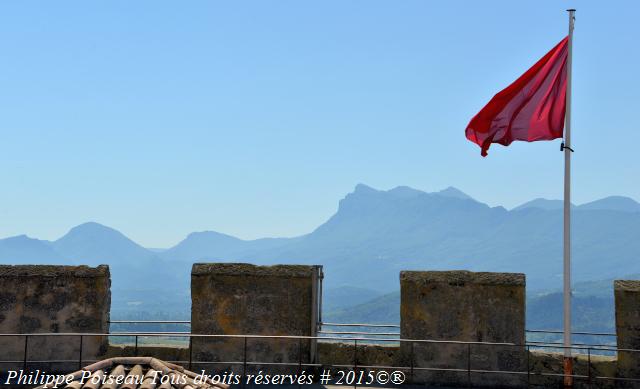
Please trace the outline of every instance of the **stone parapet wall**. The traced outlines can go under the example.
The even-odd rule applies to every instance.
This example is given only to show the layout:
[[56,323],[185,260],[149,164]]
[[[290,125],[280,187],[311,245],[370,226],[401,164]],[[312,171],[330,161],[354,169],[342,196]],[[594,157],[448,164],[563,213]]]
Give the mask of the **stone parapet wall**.
[[[622,280],[615,280],[614,285],[615,307],[615,316],[617,339],[617,347],[620,349],[627,349],[640,350],[640,281]],[[620,351],[618,354],[618,368],[620,376],[627,376],[640,377],[640,352]],[[640,383],[635,386],[640,387]]]
[[[315,330],[314,311],[317,305],[314,300],[315,276],[318,270],[313,266],[290,265],[261,266],[233,263],[218,263],[214,264],[194,264],[192,271],[191,295],[192,299],[192,333],[198,334],[237,335],[243,334],[256,335],[286,335],[311,336]],[[228,339],[216,339],[194,338],[193,343],[194,360],[214,362],[230,362],[243,361],[245,354],[248,361],[274,362],[279,363],[288,362],[309,361],[313,343],[307,340],[268,338],[248,338],[245,345],[245,338]],[[210,364],[205,366],[218,371],[238,368],[227,364]]]
[[[416,370],[411,374],[412,361],[407,361],[399,345],[359,344],[355,353],[353,342],[320,342],[318,346],[318,360],[325,368],[333,371],[334,376],[338,369],[330,367],[334,365],[351,365],[355,362],[360,366],[388,366],[405,367],[406,383],[420,385],[433,384],[433,381],[425,380],[426,377]],[[554,388],[563,387],[562,366],[563,357],[561,353],[555,353],[543,352],[534,350],[529,352],[529,365],[530,373],[527,378],[527,364],[521,366],[522,370],[507,370],[513,372],[519,372],[520,380],[501,387],[518,388],[524,388],[528,386],[535,388]],[[594,377],[616,377],[616,357],[593,355],[590,358],[586,355],[579,355],[574,358],[575,374],[589,376],[588,366],[591,361],[591,381],[587,378],[575,380],[574,388],[601,388],[606,389],[622,387],[613,380],[598,379]],[[471,380],[477,387],[479,378],[485,377],[486,373],[471,373]],[[447,387],[466,387],[466,382],[456,381],[448,382]],[[501,375],[494,372],[494,376],[508,377],[508,374]],[[472,361],[471,369],[479,369]],[[363,371],[375,370],[360,367]],[[463,373],[466,379],[466,371]]]
[[[406,374],[407,384],[422,385],[435,383],[416,369],[412,375],[410,366],[419,367],[407,360],[399,345],[360,344],[355,352],[353,342],[322,342],[318,344],[319,362],[329,369],[333,365],[351,365],[355,362],[360,366],[383,366],[410,367],[403,370]],[[519,372],[520,382],[493,386],[493,387],[524,388],[528,386],[535,388],[557,388],[562,387],[563,357],[562,353],[555,353],[543,352],[534,350],[529,352],[528,358],[530,375],[526,375],[527,365],[520,366],[522,370],[505,369],[512,372]],[[616,357],[593,355],[590,358],[586,355],[579,355],[574,357],[574,364],[575,374],[589,376],[588,367],[590,362],[592,379],[575,379],[574,388],[611,389],[621,387],[619,383],[604,379],[598,379],[594,377],[616,377]],[[483,373],[472,373],[471,379],[474,386],[481,385],[487,374]],[[451,387],[466,387],[466,382],[450,381],[446,386]],[[509,377],[508,374],[501,375],[494,372],[493,376]],[[479,367],[472,362],[471,368],[475,370]],[[359,368],[366,371],[375,369]],[[334,373],[338,370],[333,368]]]
[[[227,371],[250,374],[261,369],[273,373],[295,373],[300,368],[316,374],[320,371],[297,365],[312,362],[326,368],[347,370],[355,363],[360,371],[376,370],[378,366],[390,366],[389,371],[402,367],[408,383],[464,387],[470,382],[475,387],[507,388],[534,387],[560,387],[562,382],[562,354],[526,350],[525,343],[525,278],[523,274],[458,271],[406,271],[400,273],[401,301],[401,345],[396,342],[376,343],[364,341],[321,341],[275,338],[269,336],[316,336],[318,268],[313,266],[288,265],[258,266],[247,264],[194,264],[192,271],[192,333],[197,334],[267,336],[263,338],[239,337],[212,339],[194,336],[191,346],[139,345],[109,345],[105,337],[88,335],[83,337],[81,358],[85,363],[106,357],[144,355],[190,365],[192,370],[211,373]],[[80,337],[74,333],[107,333],[110,307],[110,275],[108,266],[0,266],[0,333],[16,335],[0,338],[0,360],[16,361],[0,364],[0,371],[22,368],[26,333],[69,333],[73,335],[50,337],[30,336],[26,345],[29,360],[78,360],[80,356]],[[575,388],[607,388],[640,387],[637,383],[622,383],[595,377],[625,377],[640,378],[640,353],[623,350],[616,356],[574,355],[574,373],[585,377],[575,379]],[[640,281],[614,281],[617,341],[619,349],[640,349]],[[30,364],[28,368],[52,371],[70,371],[78,368],[78,362],[62,363]],[[271,365],[267,363],[292,363],[290,367]],[[514,374],[488,373],[478,370],[509,372]],[[461,371],[428,371],[435,368]],[[498,343],[490,346],[479,342]]]
[[[574,378],[574,388],[585,388],[610,389],[623,387],[620,382],[603,378],[599,379],[595,377],[617,377],[617,361],[615,357],[610,356],[578,354],[573,356],[573,367],[575,375],[585,376],[582,378]],[[550,388],[563,386],[563,363],[564,355],[560,352],[553,352],[532,351],[530,354],[530,367],[531,373],[529,380],[531,385],[538,388]]]
[[[466,271],[402,271],[400,275],[401,297],[401,338],[421,340],[508,343],[514,345],[493,346],[447,343],[403,343],[401,347],[403,361],[412,360],[417,367],[428,367],[464,369],[471,365],[480,370],[522,371],[526,359],[525,340],[525,274],[472,272]],[[421,371],[415,374],[421,381],[447,385],[467,383],[469,378],[465,372]],[[474,377],[474,385],[493,387],[517,385],[522,377],[486,374]]]
[[[111,300],[110,287],[110,274],[108,266],[102,265],[95,268],[84,266],[62,266],[28,265],[14,266],[0,265],[0,333],[6,334],[43,333],[107,333]],[[80,336],[32,336],[27,340],[26,349],[29,360],[61,360],[78,359],[80,354]],[[0,337],[0,360],[20,360],[24,357],[25,347],[25,336]],[[106,351],[107,341],[104,337],[87,336],[82,339],[82,355],[84,359],[95,359]],[[56,364],[44,364],[44,368],[64,370],[67,366],[63,363]],[[3,369],[9,369],[13,364],[4,364]]]

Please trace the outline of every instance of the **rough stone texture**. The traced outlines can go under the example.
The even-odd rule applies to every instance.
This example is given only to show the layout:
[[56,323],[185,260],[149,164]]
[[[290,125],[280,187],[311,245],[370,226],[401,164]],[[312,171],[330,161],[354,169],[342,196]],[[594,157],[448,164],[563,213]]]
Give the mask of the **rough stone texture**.
[[[404,364],[399,345],[359,344],[355,354],[353,342],[322,342],[318,344],[319,362],[326,368],[331,368],[332,365],[352,365],[355,357],[356,363],[360,366],[410,366]],[[531,351],[529,355],[529,364],[531,372],[529,379],[530,386],[536,388],[545,388],[562,387],[563,357],[561,353],[552,353],[536,351]],[[592,379],[576,379],[574,388],[600,388],[607,389],[616,387],[615,381],[606,379],[598,379],[594,377],[616,377],[616,357],[591,355],[590,359]],[[573,358],[575,373],[589,377],[588,366],[589,358],[585,355],[578,355]],[[410,369],[404,369],[407,384],[425,384],[418,371],[413,378]],[[523,373],[523,382],[514,382],[512,387],[527,387],[526,377]],[[457,382],[440,383],[447,386],[455,386]],[[526,360],[520,371],[525,373],[527,369]],[[478,375],[482,373],[473,373],[472,380]],[[548,374],[544,376],[540,374]]]
[[[213,334],[236,335],[242,334],[263,335],[291,335],[310,336],[312,332],[313,291],[314,267],[297,265],[258,266],[248,264],[217,263],[219,264],[194,264],[192,270],[191,296],[192,300],[192,333],[197,334]],[[301,357],[303,362],[309,361],[311,343],[307,340],[267,338],[259,339],[247,339],[247,361],[298,363]],[[244,360],[244,338],[224,338],[216,339],[194,338],[193,343],[193,356],[195,361],[240,362]],[[237,372],[241,365],[221,364],[194,364],[198,370],[205,368],[209,371],[222,371],[231,369]],[[251,370],[258,370],[261,366],[252,366]]]
[[[595,388],[610,389],[620,387],[619,383],[613,380],[602,378],[599,379],[595,377],[616,377],[616,358],[611,356],[591,355],[590,359],[587,355],[582,354],[573,356],[574,374],[588,377],[574,379],[574,388]],[[530,355],[530,368],[532,372],[529,378],[531,386],[537,388],[559,388],[563,387],[563,354],[558,352],[550,353],[551,352],[532,351]],[[590,360],[590,371],[589,368],[589,358]]]
[[318,345],[318,363],[328,366],[335,365],[351,365],[356,361],[357,365],[362,366],[398,366],[399,360],[399,348],[397,345],[363,344],[362,342],[357,345],[357,352],[354,352],[354,342],[320,342]]
[[[503,273],[477,273],[466,271],[431,271],[427,272],[405,271],[400,273],[401,295],[401,335],[402,339],[507,343],[515,345],[496,346],[418,342],[401,344],[402,358],[405,365],[413,364],[420,368],[436,367],[441,368],[468,369],[469,363],[472,369],[482,370],[523,371],[526,358],[525,344],[525,274]],[[415,379],[434,384],[453,385],[466,385],[469,378],[465,372],[437,372],[419,371]],[[488,373],[471,375],[472,385],[491,387],[512,386],[522,383],[522,377]]]
[[[0,265],[0,333],[9,334],[44,333],[107,333],[111,299],[110,294],[110,274],[108,266],[102,265],[95,268],[84,266],[23,265],[19,266]],[[80,341],[78,336],[30,336],[27,345],[28,359],[33,360],[54,360],[79,359]],[[0,337],[0,360],[21,360],[24,356],[25,336]],[[84,359],[94,359],[106,351],[106,337],[88,336],[83,339],[82,355]],[[33,369],[42,366],[51,370],[65,370],[68,364],[60,363],[35,364],[30,365]],[[6,369],[17,365],[8,363],[0,367]]]
[[[339,379],[343,379],[342,384],[346,384],[343,377],[339,372],[349,372],[352,368],[338,367],[335,365],[352,366],[355,360],[359,376],[363,371],[365,384],[370,371],[374,374],[379,371],[384,370],[391,372],[397,370],[395,367],[399,366],[399,347],[396,345],[372,344],[358,343],[355,351],[353,341],[349,342],[333,342],[322,342],[318,343],[318,358],[317,362],[323,366],[312,371],[318,376],[324,371],[330,371],[333,376],[333,382],[337,383]],[[411,378],[408,371],[406,371],[408,384]],[[388,366],[392,368],[381,368],[381,366]],[[375,368],[369,368],[366,366],[375,366]]]
[[[399,345],[359,344],[355,354],[353,342],[319,342],[318,347],[318,363],[322,364],[322,368],[305,370],[316,374],[326,368],[334,372],[334,378],[339,377],[335,373],[338,369],[332,366],[339,365],[352,366],[355,357],[358,366],[401,366],[401,354]],[[530,381],[531,388],[561,388],[562,376],[552,376],[562,374],[562,354],[536,351],[531,351],[529,361],[531,370]],[[605,379],[598,379],[594,377],[613,377],[616,373],[617,366],[615,357],[591,355],[591,374],[593,378],[590,384],[588,379],[577,379],[574,384],[574,388],[611,389],[619,387],[614,381]],[[150,356],[163,359],[168,362],[174,362],[188,368],[189,351],[187,347],[157,346],[141,345],[138,349],[138,355]],[[127,356],[135,356],[135,347],[129,346],[111,345],[104,358]],[[574,358],[574,367],[576,374],[588,376],[588,359],[586,355],[579,355]],[[410,369],[405,369],[407,384],[411,383]],[[540,373],[550,374],[542,377]],[[193,371],[200,373],[194,366]],[[360,367],[364,372],[369,370]],[[342,370],[349,371],[344,366]],[[241,370],[235,370],[239,375]],[[3,376],[0,371],[0,381]],[[519,387],[527,387],[523,384]],[[394,368],[386,370],[397,370]]]
[[[617,339],[617,347],[621,349],[629,349],[640,350],[640,281],[620,280],[614,281],[615,308],[615,315]],[[640,377],[640,352],[632,352],[620,351],[618,354],[618,362],[619,374],[623,377]]]

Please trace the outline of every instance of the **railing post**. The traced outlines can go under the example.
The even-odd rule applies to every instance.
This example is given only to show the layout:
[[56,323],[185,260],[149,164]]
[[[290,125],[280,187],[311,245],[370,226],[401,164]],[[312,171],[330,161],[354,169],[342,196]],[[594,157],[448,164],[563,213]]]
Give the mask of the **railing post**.
[[299,360],[298,371],[298,375],[299,377],[302,371],[302,337],[298,338],[298,352]]
[[527,386],[529,389],[530,385],[530,371],[531,373],[530,366],[530,346],[528,345],[527,344],[526,349],[527,357],[526,355],[527,367]]
[[467,379],[468,387],[471,388],[471,343],[468,343],[467,346]]
[[191,334],[189,334],[189,362],[188,367],[189,365],[189,370],[192,370],[192,362],[193,344],[193,338]]
[[592,384],[591,367],[591,348],[587,348],[588,356],[588,367],[587,365],[588,373],[588,386],[590,389]]
[[354,354],[353,361],[354,381],[354,388],[358,387],[357,386],[357,379],[354,377],[357,377],[357,339],[354,339]]
[[410,380],[411,384],[414,384],[414,340],[410,341]]
[[134,352],[135,356],[138,356],[138,335],[135,335],[135,345]]
[[82,368],[82,359],[83,341],[83,335],[79,335],[80,337],[79,354],[79,366],[78,370],[81,370]]
[[25,335],[24,352],[24,362],[23,367],[26,372],[27,369],[28,351],[28,335]]
[[247,363],[247,336],[244,336],[243,356],[243,374],[242,372],[243,385],[241,386],[245,387],[245,382]]

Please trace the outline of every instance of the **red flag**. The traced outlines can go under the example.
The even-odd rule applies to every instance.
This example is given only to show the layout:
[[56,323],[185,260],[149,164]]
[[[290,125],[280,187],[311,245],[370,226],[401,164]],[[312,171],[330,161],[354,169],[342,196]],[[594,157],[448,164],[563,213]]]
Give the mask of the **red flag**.
[[566,107],[568,37],[566,37],[513,83],[493,97],[487,105],[477,114],[471,120],[466,129],[466,137],[481,147],[481,155],[486,156],[491,143],[498,143],[506,146],[515,140],[531,142],[541,140],[550,140],[563,137],[564,122]]

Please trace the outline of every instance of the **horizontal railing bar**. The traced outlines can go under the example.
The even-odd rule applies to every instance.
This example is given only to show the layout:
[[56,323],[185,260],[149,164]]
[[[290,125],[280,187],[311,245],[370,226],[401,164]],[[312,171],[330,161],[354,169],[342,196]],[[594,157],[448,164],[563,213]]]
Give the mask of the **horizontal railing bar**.
[[[173,337],[198,338],[232,338],[241,339],[245,338],[268,339],[292,339],[323,340],[331,339],[340,340],[371,340],[371,339],[359,337],[324,337],[297,335],[271,335],[249,334],[199,334],[187,333],[183,334],[175,333],[171,333]],[[150,336],[168,336],[151,333],[135,332],[123,332],[118,334],[108,333],[11,333],[0,333],[0,337],[5,337],[9,336],[18,337],[31,336],[40,337],[46,336],[63,337],[78,337],[82,336],[87,337],[93,336],[98,337]],[[390,338],[381,338],[374,341],[401,342],[459,344],[464,344],[514,346],[525,347],[525,345],[519,345],[512,343],[499,343],[472,341],[438,340],[406,339]]]
[[[528,341],[527,344],[530,345],[534,346],[543,345],[561,345],[564,343],[560,342],[555,342],[533,341]],[[613,345],[596,344],[580,343],[573,343],[574,346],[584,346],[592,348],[593,347],[616,347]]]
[[190,321],[176,321],[156,320],[111,320],[107,323],[114,324],[139,324],[137,323],[146,324],[189,324],[192,322]]
[[619,381],[625,381],[640,382],[640,378],[622,377],[618,377],[600,376],[596,376],[591,378],[594,379],[610,380]]
[[[151,337],[155,336],[172,337],[185,337],[182,335],[188,335],[192,333],[188,332],[171,331],[165,332],[134,332],[110,332],[109,336],[128,337],[136,336],[143,337]],[[317,331],[321,334],[338,335],[356,335],[379,336],[389,336],[400,335],[397,333],[378,333],[347,331]],[[582,346],[592,348],[596,348],[600,351],[609,351],[607,350],[616,346],[612,345],[587,343],[573,343],[573,346]],[[529,345],[537,347],[545,345],[552,347],[563,345],[563,343],[559,342],[527,341],[526,345]],[[384,339],[372,338],[363,340],[380,340],[390,342],[394,340]],[[328,337],[320,337],[320,339],[331,339]],[[347,338],[342,337],[338,338],[343,340]],[[398,337],[395,341],[400,341]],[[608,349],[599,349],[603,347]]]
[[[191,320],[111,320],[107,323],[114,324],[191,324]],[[394,324],[383,324],[361,323],[340,323],[324,322],[319,324],[323,326],[342,327],[360,327],[383,328],[400,328],[400,325]],[[598,336],[607,336],[614,337],[618,335],[616,333],[594,332],[577,331],[572,333],[573,335]],[[563,334],[563,330],[547,330],[527,329],[526,332],[531,333]]]
[[[383,324],[361,323],[341,323],[323,322],[319,324],[323,326],[352,327],[370,327],[374,328],[378,327],[387,328],[400,328],[400,325],[394,324]],[[614,333],[588,332],[580,331],[576,331],[571,334],[578,335],[607,336],[618,336]],[[565,333],[561,330],[543,330],[527,329],[526,332],[533,333],[543,333],[562,334]]]
[[[167,333],[121,332],[123,333],[45,333],[0,333],[0,337],[23,337],[27,336],[32,337],[42,337],[46,336],[61,337],[78,337],[82,336],[109,337],[155,337],[153,336],[192,338],[224,338],[241,339],[245,338],[266,339],[290,339],[323,340],[352,341],[359,340],[366,341],[387,342],[441,344],[480,345],[512,347],[525,347],[529,344],[523,344],[492,342],[468,341],[442,340],[418,339],[384,338],[344,337],[330,337],[282,335],[268,335],[246,334],[240,335],[218,334]],[[534,347],[547,348],[585,350],[595,348],[576,345],[569,346],[557,345],[538,344]],[[640,352],[640,349],[632,349],[616,348],[612,346],[603,345],[597,347],[606,347],[599,350],[634,352]]]
[[109,336],[110,335],[115,336],[132,336],[129,334],[134,334],[138,336],[145,336],[147,335],[152,336],[169,336],[176,335],[174,336],[183,335],[188,335],[192,333],[188,332],[179,332],[175,331],[177,332],[110,332]]
[[[191,320],[111,320],[107,323],[114,324],[191,324]],[[340,323],[324,322],[319,324],[323,326],[342,327],[360,327],[383,328],[400,328],[400,325],[394,324],[383,324],[361,323]],[[571,334],[576,335],[607,336],[614,337],[618,335],[616,333],[594,332],[577,331]],[[563,334],[563,330],[547,330],[527,329],[526,332],[531,333]]]
[[[587,332],[582,332],[578,331],[580,332],[573,332],[570,334],[575,335],[581,335],[602,336],[609,336],[614,337],[618,335],[615,333],[609,333]],[[532,333],[540,333],[559,334],[563,334],[564,332],[560,330],[525,330],[525,332]]]
[[360,335],[381,336],[390,336],[399,335],[399,333],[378,333],[372,332],[374,333],[364,332],[342,331],[318,331],[318,333],[328,334],[332,334],[353,335]]
[[333,326],[354,327],[365,327],[396,328],[400,328],[400,325],[392,324],[384,324],[354,323],[328,323],[322,322],[321,325],[325,326]]

